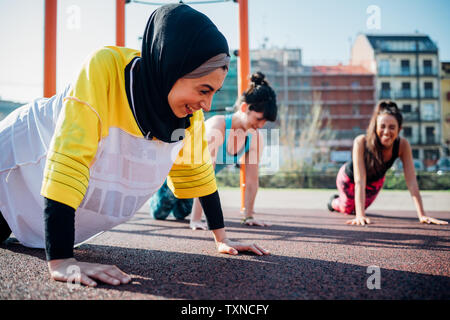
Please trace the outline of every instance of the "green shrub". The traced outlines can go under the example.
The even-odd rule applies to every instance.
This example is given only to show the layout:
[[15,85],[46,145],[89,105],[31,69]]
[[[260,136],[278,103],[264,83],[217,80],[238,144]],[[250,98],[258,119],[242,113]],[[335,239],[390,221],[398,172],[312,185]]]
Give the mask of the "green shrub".
[[[336,189],[336,180],[337,172],[324,173],[311,170],[303,171],[280,171],[273,175],[261,175],[259,178],[259,186],[262,188],[315,188],[319,189],[323,188]],[[450,190],[450,173],[446,173],[441,175],[434,173],[423,172],[417,174],[417,179],[420,190]],[[235,187],[239,187],[239,170],[234,169],[230,170],[224,169],[217,176],[217,181],[219,186]],[[386,189],[406,190],[407,188],[403,173],[396,173],[389,171],[386,175],[384,187]]]

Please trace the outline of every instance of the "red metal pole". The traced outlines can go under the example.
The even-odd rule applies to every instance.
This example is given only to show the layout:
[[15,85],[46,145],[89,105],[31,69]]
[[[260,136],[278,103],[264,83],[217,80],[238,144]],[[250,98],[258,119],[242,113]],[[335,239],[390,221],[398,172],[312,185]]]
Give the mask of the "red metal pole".
[[[239,38],[240,46],[239,50],[238,69],[238,96],[242,95],[247,88],[249,83],[250,69],[249,43],[248,30],[248,0],[238,0],[239,6]],[[246,181],[245,177],[246,173],[245,163],[242,163],[240,169],[240,178],[241,200],[241,212],[245,212],[245,197]]]
[[45,24],[44,47],[44,88],[43,93],[44,97],[52,97],[56,92],[56,69],[57,39],[57,0],[45,0]]
[[125,46],[125,6],[126,0],[116,0],[116,46],[121,46],[121,47]]

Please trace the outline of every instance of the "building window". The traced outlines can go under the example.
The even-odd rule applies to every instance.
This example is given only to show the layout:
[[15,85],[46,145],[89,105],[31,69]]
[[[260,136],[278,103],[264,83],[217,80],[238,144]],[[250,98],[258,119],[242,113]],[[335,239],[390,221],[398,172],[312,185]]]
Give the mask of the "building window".
[[439,156],[439,150],[424,150],[424,159],[427,160],[438,160]]
[[402,112],[405,113],[410,113],[412,109],[412,106],[409,104],[404,104],[402,107]]
[[410,139],[412,136],[412,128],[410,127],[405,127],[407,126],[403,127],[403,135],[405,138]]
[[381,93],[380,98],[383,99],[389,99],[391,98],[391,94],[390,83],[388,82],[382,82],[381,85]]
[[424,75],[432,75],[432,60],[425,60],[423,61]]
[[351,86],[353,88],[358,88],[360,86],[360,82],[358,81],[352,81]]
[[426,144],[435,144],[435,127],[426,127]]
[[390,69],[389,60],[385,59],[379,61],[379,66],[378,71],[379,75],[389,75],[390,73]]
[[424,104],[423,106],[423,110],[422,119],[425,120],[429,121],[433,121],[435,117],[434,116],[434,104],[430,103],[432,104],[428,103],[430,104]]
[[404,75],[409,75],[410,73],[410,61],[408,60],[401,60],[401,74]]
[[360,109],[358,105],[353,105],[352,107],[352,111],[353,115],[359,115],[360,113]]
[[424,97],[427,98],[433,98],[433,82],[425,82],[424,85]]
[[412,149],[412,154],[414,159],[419,159],[419,150],[417,149]]
[[410,82],[402,82],[401,97],[404,98],[411,98],[411,86]]

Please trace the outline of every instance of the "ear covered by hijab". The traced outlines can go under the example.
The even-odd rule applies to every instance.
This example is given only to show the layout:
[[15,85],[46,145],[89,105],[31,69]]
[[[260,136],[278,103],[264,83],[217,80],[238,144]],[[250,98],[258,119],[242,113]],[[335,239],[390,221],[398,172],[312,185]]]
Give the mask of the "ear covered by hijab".
[[197,69],[204,63],[217,55],[224,54],[229,58],[229,49],[226,39],[209,18],[205,15],[184,4],[171,4],[160,7],[152,13],[147,23],[143,39],[141,57],[133,59],[125,69],[126,89],[131,108],[138,124],[144,136],[148,139],[155,137],[160,140],[168,143],[172,142],[172,134],[176,129],[189,127],[190,122],[189,117],[181,118],[176,117],[168,103],[168,94],[177,80]]

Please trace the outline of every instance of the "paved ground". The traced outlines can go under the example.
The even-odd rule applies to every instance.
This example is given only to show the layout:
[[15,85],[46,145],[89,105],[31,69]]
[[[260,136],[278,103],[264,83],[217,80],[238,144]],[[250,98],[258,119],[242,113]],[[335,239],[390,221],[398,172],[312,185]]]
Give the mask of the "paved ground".
[[[251,228],[240,225],[238,211],[239,189],[223,189],[221,195],[229,238],[257,242],[271,251],[271,256],[260,257],[250,254],[229,256],[217,253],[209,231],[190,231],[187,222],[152,220],[145,212],[145,207],[131,221],[103,234],[76,249],[75,257],[82,261],[115,264],[133,277],[132,283],[117,287],[102,285],[96,288],[79,287],[70,291],[66,283],[56,282],[49,279],[43,250],[29,249],[11,241],[0,246],[0,299],[215,299],[248,299],[252,300],[269,299],[450,299],[450,227],[419,224],[408,192],[383,191],[368,212],[375,224],[364,227],[348,226],[344,223],[349,217],[326,211],[325,205],[332,191],[318,190],[260,190],[257,200],[258,216],[274,225],[269,228]],[[429,215],[450,221],[450,192],[422,192],[425,206]],[[367,270],[369,266],[379,267],[380,289],[369,290],[366,283],[375,284],[376,268]]]

